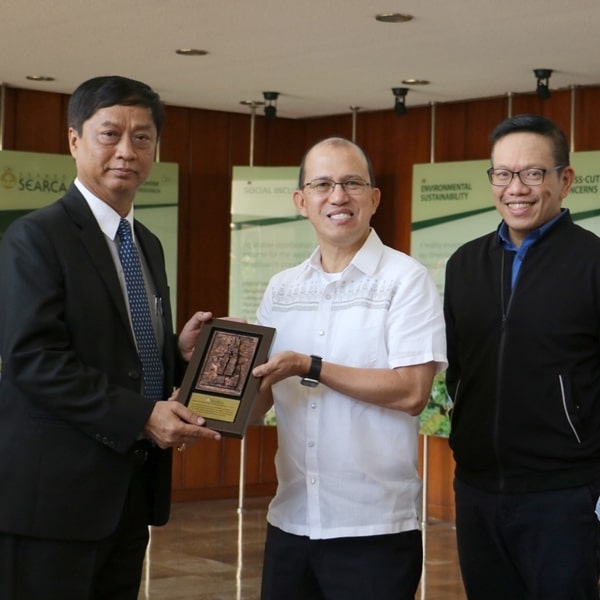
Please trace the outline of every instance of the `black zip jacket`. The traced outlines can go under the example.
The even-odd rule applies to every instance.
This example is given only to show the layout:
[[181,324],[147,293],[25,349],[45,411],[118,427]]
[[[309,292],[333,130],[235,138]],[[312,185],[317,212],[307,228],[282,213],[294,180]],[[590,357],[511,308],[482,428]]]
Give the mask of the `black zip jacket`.
[[576,225],[568,213],[528,249],[515,285],[511,291],[511,270],[514,253],[503,249],[495,232],[465,244],[454,253],[447,263],[444,307],[446,320],[449,364],[446,379],[449,394],[454,403],[450,441],[456,463],[456,478],[465,483],[490,492],[520,493],[578,486],[600,479],[600,238]]

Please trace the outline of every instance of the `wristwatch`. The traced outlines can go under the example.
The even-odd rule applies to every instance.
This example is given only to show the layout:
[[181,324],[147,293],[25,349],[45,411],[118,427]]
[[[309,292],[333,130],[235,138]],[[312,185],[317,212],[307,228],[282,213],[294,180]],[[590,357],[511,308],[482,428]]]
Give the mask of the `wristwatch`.
[[315,355],[311,355],[311,364],[307,375],[301,378],[301,384],[310,387],[316,387],[320,382],[320,376],[322,364],[322,358]]

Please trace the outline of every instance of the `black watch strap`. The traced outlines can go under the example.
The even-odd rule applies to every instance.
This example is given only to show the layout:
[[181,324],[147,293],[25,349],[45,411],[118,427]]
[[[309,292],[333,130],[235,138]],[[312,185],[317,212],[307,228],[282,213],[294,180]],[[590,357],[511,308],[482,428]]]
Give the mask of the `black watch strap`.
[[311,355],[311,362],[309,370],[307,375],[301,379],[301,384],[311,387],[315,387],[319,384],[322,365],[322,358],[315,355]]

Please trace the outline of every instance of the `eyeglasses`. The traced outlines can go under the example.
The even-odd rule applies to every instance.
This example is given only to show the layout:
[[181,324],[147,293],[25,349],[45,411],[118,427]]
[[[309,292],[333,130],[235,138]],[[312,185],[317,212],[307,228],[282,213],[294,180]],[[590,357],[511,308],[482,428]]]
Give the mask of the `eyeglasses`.
[[505,169],[497,169],[491,168],[487,170],[488,177],[491,184],[495,186],[507,186],[512,182],[515,175],[517,175],[522,183],[528,186],[537,186],[543,183],[545,175],[548,171],[556,171],[564,168],[563,164],[548,169],[536,168],[529,168],[518,171],[513,171]]
[[333,193],[336,185],[340,185],[344,191],[346,193],[352,196],[357,196],[363,193],[366,188],[371,186],[371,184],[361,179],[348,179],[344,181],[338,182],[328,179],[324,179],[315,179],[309,182],[305,183],[303,187],[308,187],[312,193],[321,196],[328,196]]

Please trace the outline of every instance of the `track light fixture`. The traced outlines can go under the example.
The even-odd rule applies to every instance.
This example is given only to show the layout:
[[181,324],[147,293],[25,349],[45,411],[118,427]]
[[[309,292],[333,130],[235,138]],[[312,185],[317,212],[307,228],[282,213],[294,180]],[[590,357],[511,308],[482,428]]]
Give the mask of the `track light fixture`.
[[279,94],[279,92],[270,91],[266,91],[262,93],[265,100],[264,116],[268,120],[272,120],[276,118],[277,114],[277,109],[276,105]]
[[548,81],[553,71],[550,69],[534,69],[534,73],[537,80],[536,94],[540,100],[546,100],[550,98],[550,94],[549,85]]
[[391,89],[395,97],[394,111],[398,116],[402,116],[407,113],[406,100],[406,96],[410,88],[404,87],[396,87]]

